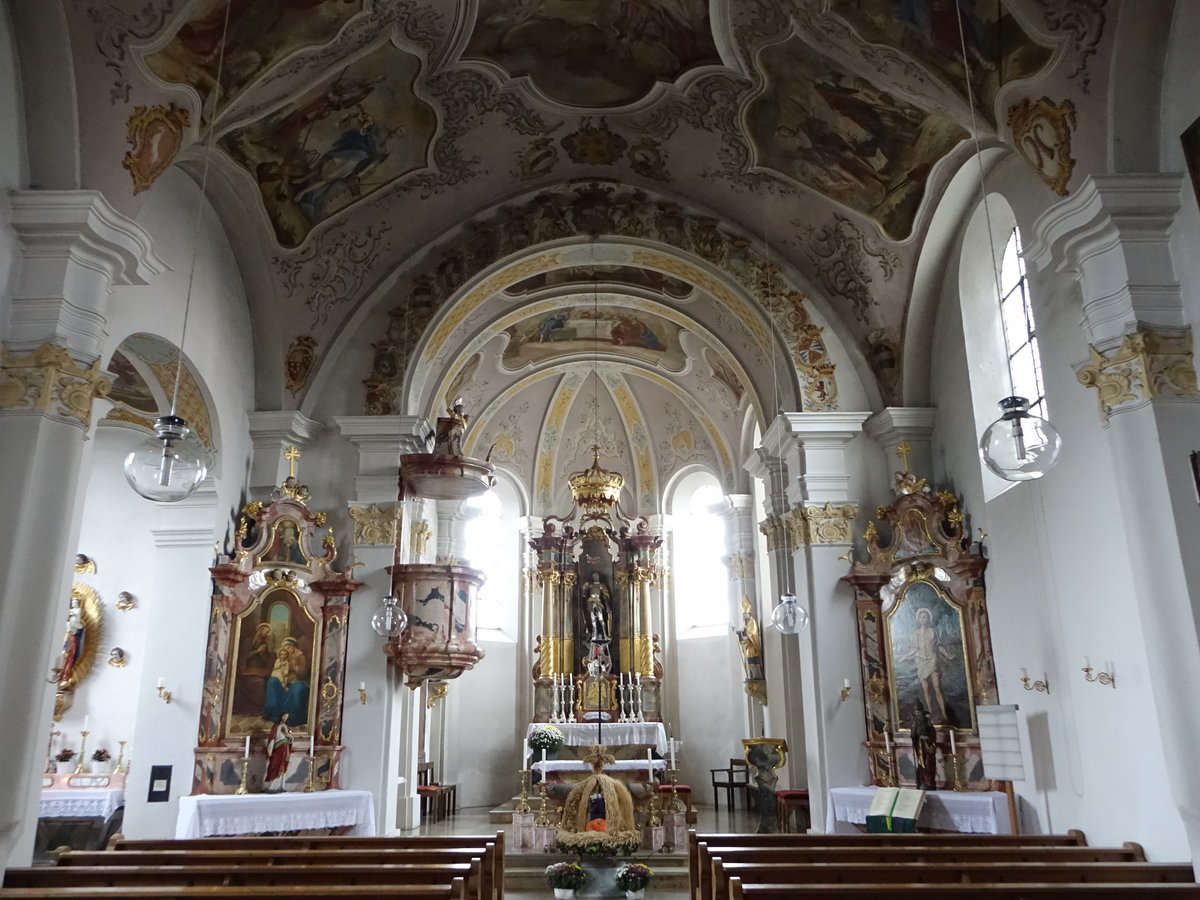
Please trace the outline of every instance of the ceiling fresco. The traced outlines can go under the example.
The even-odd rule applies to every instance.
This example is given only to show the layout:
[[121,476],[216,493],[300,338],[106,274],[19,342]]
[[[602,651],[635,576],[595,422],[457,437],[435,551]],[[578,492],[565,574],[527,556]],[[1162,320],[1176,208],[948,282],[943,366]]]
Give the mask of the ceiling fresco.
[[576,297],[548,313],[527,319],[504,330],[508,342],[502,355],[505,368],[515,370],[567,357],[616,351],[619,355],[674,371],[682,370],[685,359],[679,338],[682,327],[657,315],[631,308],[586,304],[586,297]]
[[[660,298],[721,338],[721,346],[674,344],[663,322],[626,326],[631,343],[611,346],[616,319],[602,323],[611,350],[684,360],[678,377],[714,398],[703,405],[732,439],[742,422],[727,423],[722,403],[744,409],[769,397],[777,346],[796,364],[793,409],[837,409],[847,358],[836,358],[823,322],[835,320],[842,345],[874,375],[877,402],[900,405],[905,328],[916,265],[936,202],[973,151],[968,67],[980,140],[1009,145],[1059,195],[1076,189],[1075,161],[1102,161],[1115,1],[963,0],[965,55],[950,0],[194,0],[51,0],[63,4],[73,45],[83,187],[102,191],[120,211],[134,215],[168,166],[182,166],[198,183],[206,157],[215,171],[207,190],[244,270],[255,270],[254,315],[278,321],[279,347],[255,356],[265,406],[312,408],[317,371],[352,369],[330,355],[362,321],[372,321],[354,339],[362,413],[395,413],[432,396],[476,355],[478,372],[498,365],[499,345],[458,358],[445,348],[422,389],[403,394],[404,374],[413,348],[443,343],[456,326],[481,332],[495,316],[479,314],[484,297],[502,292],[509,306],[602,281],[614,295]],[[587,261],[521,263],[544,247],[608,239],[643,246],[653,265],[631,253],[590,274]],[[628,454],[690,453],[712,442],[650,435]],[[525,352],[539,354],[560,341],[526,337]],[[511,433],[513,452],[540,457]],[[570,356],[535,363],[570,368]],[[645,362],[624,356],[631,373]]]

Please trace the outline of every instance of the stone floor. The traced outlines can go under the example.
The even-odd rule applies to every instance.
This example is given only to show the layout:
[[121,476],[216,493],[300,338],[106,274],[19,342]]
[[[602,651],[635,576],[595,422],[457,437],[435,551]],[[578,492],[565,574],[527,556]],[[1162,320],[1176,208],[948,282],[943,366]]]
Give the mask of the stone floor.
[[[506,860],[506,899],[511,900],[549,900],[552,895],[550,888],[545,885],[542,873],[546,865],[565,858],[561,855],[527,851],[515,851],[510,847]],[[686,847],[670,854],[642,852],[633,857],[650,865],[657,875],[645,894],[648,900],[688,900]],[[511,846],[512,825],[491,823],[489,807],[459,809],[458,813],[439,822],[424,825],[414,833],[426,835],[487,834],[503,830]],[[693,827],[699,832],[753,833],[757,827],[757,814],[750,814],[742,807],[731,812],[705,805],[697,805],[698,821]],[[611,884],[611,870],[616,864],[586,861],[585,866],[594,877],[575,895],[583,900],[598,900],[625,896]]]

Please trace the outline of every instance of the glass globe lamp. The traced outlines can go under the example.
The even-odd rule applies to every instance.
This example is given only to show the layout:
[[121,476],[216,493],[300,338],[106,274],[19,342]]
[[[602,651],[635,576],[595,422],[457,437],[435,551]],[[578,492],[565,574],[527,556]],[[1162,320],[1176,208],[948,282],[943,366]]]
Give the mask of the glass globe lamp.
[[157,417],[154,427],[155,434],[134,447],[128,454],[124,462],[124,470],[127,481],[138,494],[150,500],[162,502],[176,502],[190,495],[206,477],[211,463],[209,451],[181,417],[168,415]]
[[400,609],[398,598],[390,594],[383,598],[382,607],[371,619],[371,627],[379,635],[388,639],[397,637],[403,632],[407,624],[407,615]]
[[808,612],[798,604],[797,599],[794,594],[786,593],[781,595],[780,602],[772,612],[772,623],[777,630],[784,634],[798,634],[808,625]]
[[980,450],[983,461],[994,474],[1008,481],[1024,481],[1040,478],[1054,465],[1061,449],[1061,439],[1056,429],[1045,420],[1029,413],[1029,401],[1024,397],[1011,396],[998,402],[1003,414],[986,429],[980,441]]

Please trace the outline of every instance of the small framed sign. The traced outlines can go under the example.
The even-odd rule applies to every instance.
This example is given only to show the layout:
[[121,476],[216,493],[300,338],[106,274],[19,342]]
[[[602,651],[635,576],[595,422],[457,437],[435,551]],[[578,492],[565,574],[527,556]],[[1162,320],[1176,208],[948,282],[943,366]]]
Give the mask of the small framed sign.
[[168,765],[152,765],[150,769],[149,788],[147,802],[151,803],[158,802],[169,802],[170,796],[170,786],[172,766]]

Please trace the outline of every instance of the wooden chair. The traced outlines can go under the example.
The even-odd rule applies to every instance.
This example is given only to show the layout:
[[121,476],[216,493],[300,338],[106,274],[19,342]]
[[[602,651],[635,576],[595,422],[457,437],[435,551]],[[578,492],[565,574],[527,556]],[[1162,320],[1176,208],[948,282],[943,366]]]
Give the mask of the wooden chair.
[[803,814],[803,823],[797,822],[796,830],[803,834],[811,825],[810,802],[809,794],[807,790],[794,789],[776,790],[776,808],[780,832],[787,833],[791,831],[791,821],[794,812],[799,812]]
[[427,817],[432,823],[457,813],[456,784],[442,784],[433,780],[433,763],[428,762],[417,764],[417,793],[421,800],[421,813],[423,819]]
[[719,791],[723,789],[726,793],[727,807],[731,813],[734,808],[734,791],[744,792],[749,810],[751,802],[749,768],[748,764],[744,759],[736,758],[730,758],[728,767],[710,769],[712,784],[714,791],[714,806],[719,810]]

